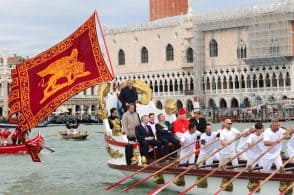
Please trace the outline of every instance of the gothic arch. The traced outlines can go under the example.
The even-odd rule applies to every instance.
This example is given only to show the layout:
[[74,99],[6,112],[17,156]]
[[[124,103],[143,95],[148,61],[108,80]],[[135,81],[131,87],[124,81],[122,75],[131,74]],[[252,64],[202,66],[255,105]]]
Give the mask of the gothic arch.
[[156,103],[156,108],[160,109],[161,110],[163,108],[162,103],[160,100],[157,100]]
[[223,108],[227,108],[227,103],[225,99],[223,98],[220,99],[220,105],[219,103],[220,106],[218,107]]
[[231,108],[239,108],[239,103],[237,99],[236,98],[232,98],[231,101]]
[[183,104],[181,100],[178,99],[176,103],[177,107],[177,111],[178,110],[181,108],[183,108]]
[[194,108],[192,100],[188,99],[186,103],[187,111],[187,112],[191,112],[195,109]]

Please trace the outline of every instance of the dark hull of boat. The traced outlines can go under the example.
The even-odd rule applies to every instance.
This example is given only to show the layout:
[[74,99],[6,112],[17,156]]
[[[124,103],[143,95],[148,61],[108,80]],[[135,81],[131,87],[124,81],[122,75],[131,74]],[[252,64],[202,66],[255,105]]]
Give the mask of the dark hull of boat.
[[15,145],[9,144],[6,146],[0,146],[0,155],[3,154],[27,154],[29,153],[28,146],[34,146],[32,147],[36,148],[37,154],[38,152],[39,154],[43,147],[44,141],[43,137],[38,133],[35,138],[32,139],[27,141],[25,144],[17,144]]
[[[245,172],[238,177],[240,179],[247,179],[262,180],[267,178],[271,173],[255,172],[257,171],[253,172]],[[134,172],[142,168],[141,166],[127,165],[117,165],[109,163],[107,164],[110,168],[122,171],[127,171]],[[217,171],[211,176],[213,177],[226,178],[231,178],[238,174],[238,170],[226,170],[222,171]],[[279,181],[289,181],[294,182],[294,173],[279,173],[274,175],[274,177],[270,180]],[[197,176],[204,176],[211,172],[213,170],[209,168],[205,168],[201,169],[192,169],[184,175]],[[181,167],[175,167],[173,168],[169,168],[162,172],[164,174],[170,174],[177,175],[183,172],[187,168]],[[143,172],[149,173],[153,173],[162,168],[163,167],[157,166],[151,166],[142,171]]]

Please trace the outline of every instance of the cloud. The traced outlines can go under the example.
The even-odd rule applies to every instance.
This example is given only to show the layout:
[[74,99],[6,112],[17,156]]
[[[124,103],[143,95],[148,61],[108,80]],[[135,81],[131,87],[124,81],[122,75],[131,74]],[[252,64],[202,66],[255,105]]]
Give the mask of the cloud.
[[[98,10],[103,26],[111,27],[118,27],[134,25],[148,22],[149,16],[149,0],[52,0],[48,1],[38,0],[1,0],[0,25],[0,57],[2,53],[1,48],[8,48],[10,54],[15,53],[24,56],[33,56],[49,48],[53,45],[62,40],[70,34],[89,17],[94,10]],[[218,8],[238,7],[245,4],[256,2],[256,0],[245,0],[241,1],[231,0],[192,0],[192,4],[194,12],[199,11],[204,12]]]

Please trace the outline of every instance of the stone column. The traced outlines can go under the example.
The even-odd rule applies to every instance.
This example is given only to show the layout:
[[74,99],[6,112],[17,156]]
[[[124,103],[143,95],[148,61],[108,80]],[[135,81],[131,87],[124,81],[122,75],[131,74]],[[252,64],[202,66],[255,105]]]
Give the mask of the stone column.
[[290,66],[289,76],[291,79],[291,89],[290,90],[292,95],[294,92],[294,78],[293,80],[294,74],[294,61]]
[[3,92],[3,103],[4,101],[3,110],[3,117],[7,118],[8,116],[8,76],[9,78],[7,67],[8,69],[8,51],[5,47],[5,49],[3,49],[3,59],[4,75],[2,85],[4,91]]
[[74,116],[75,118],[76,112],[76,105],[72,105],[72,116]]
[[82,103],[80,106],[81,109],[80,114],[80,118],[81,120],[84,113],[84,105]]

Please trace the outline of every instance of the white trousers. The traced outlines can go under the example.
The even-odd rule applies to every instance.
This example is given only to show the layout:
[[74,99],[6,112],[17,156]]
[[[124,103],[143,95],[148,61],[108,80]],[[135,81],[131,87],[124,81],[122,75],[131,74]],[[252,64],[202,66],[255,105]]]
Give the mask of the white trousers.
[[[248,160],[247,161],[247,166],[251,164],[256,158],[259,158],[257,157],[261,154],[258,154],[254,156],[247,155]],[[261,158],[257,161],[251,166],[252,168],[256,166],[258,163],[258,166],[263,166],[263,157]]]
[[[200,161],[202,161],[211,154],[208,154],[204,152],[200,151],[197,161],[197,163],[201,162],[199,165],[202,166],[203,164],[203,162]],[[212,156],[205,161],[206,166],[207,165],[209,165],[213,164],[214,156],[216,155],[214,155]]]
[[280,156],[280,155],[275,158],[272,158],[272,157],[268,155],[269,156],[265,156],[263,159],[263,171],[267,172],[271,170],[272,165],[273,165],[274,163],[277,168],[277,169],[281,169],[280,168],[282,165],[282,160]]
[[[190,156],[180,161],[180,164],[186,164],[188,162],[190,164],[195,164],[195,153]],[[183,153],[181,152],[180,154],[180,158],[185,157],[183,156],[187,155],[187,153]]]
[[[220,162],[219,164],[220,166],[225,164],[231,157],[235,156],[235,153],[231,153],[233,154],[219,154]],[[238,161],[236,157],[235,160],[234,158],[231,162],[233,166],[237,166],[238,165]]]

